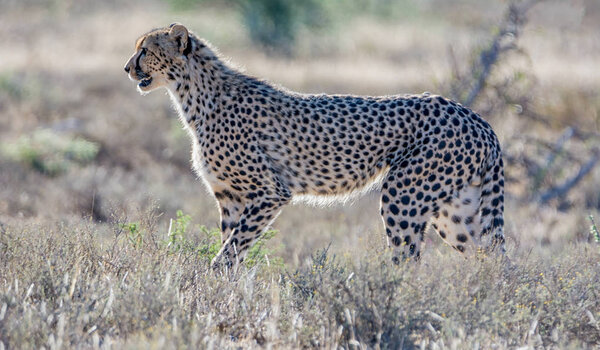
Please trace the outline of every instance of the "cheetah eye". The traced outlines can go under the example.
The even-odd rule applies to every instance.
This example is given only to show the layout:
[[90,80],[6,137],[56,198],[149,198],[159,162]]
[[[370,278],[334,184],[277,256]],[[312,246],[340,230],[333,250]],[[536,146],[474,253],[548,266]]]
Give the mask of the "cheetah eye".
[[147,49],[146,48],[142,48],[141,50],[141,54],[144,55],[146,55],[147,51]]

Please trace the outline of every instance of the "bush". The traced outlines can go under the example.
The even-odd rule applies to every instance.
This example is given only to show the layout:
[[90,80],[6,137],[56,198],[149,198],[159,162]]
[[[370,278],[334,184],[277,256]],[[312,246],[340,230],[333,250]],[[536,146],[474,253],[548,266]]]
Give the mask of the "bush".
[[0,144],[0,152],[4,153],[8,158],[22,163],[40,172],[49,176],[55,176],[67,171],[71,167],[75,165],[84,165],[94,160],[98,153],[100,148],[98,144],[79,137],[55,133],[49,130],[38,130],[29,135],[21,136],[15,143],[6,143]]
[[329,19],[329,15],[326,8],[323,3],[317,0],[301,0],[297,1],[277,0],[263,0],[259,1],[241,0],[240,3],[244,22],[248,28],[251,39],[255,42],[286,55],[292,55],[299,30],[303,27],[316,28],[321,28],[327,26]]

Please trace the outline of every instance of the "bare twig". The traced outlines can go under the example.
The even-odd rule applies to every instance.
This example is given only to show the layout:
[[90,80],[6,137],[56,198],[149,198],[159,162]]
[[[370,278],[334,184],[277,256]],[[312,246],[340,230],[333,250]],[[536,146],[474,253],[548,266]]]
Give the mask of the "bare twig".
[[574,129],[568,126],[558,139],[555,144],[551,146],[551,151],[546,160],[545,166],[540,169],[534,178],[534,183],[533,188],[537,191],[542,183],[545,179],[548,172],[554,163],[558,155],[562,152],[567,141],[571,139],[574,134]]
[[553,163],[556,158],[557,154],[561,153],[563,151],[565,143],[574,135],[574,129],[571,127],[567,127],[563,133],[561,135],[555,144],[554,143],[553,152],[547,158],[546,163],[548,168],[552,163]]
[[[518,49],[516,42],[526,21],[526,17],[528,10],[541,0],[525,0],[527,1],[514,2],[510,4],[498,31],[487,48],[480,53],[479,58],[472,66],[470,70],[473,74],[473,81],[465,84],[471,88],[462,94],[456,93],[457,97],[463,105],[471,106],[480,94],[486,85],[493,67],[498,61],[503,53],[513,50]],[[453,92],[462,90],[460,86],[454,85],[451,89]],[[455,73],[458,70],[454,69]]]
[[564,196],[574,187],[589,173],[593,170],[600,160],[600,152],[595,151],[591,158],[583,165],[581,167],[576,175],[567,180],[562,184],[551,188],[539,197],[539,202],[544,204],[555,198]]
[[455,83],[451,84],[449,88],[451,96],[460,96],[461,92],[464,88],[462,85],[463,77],[462,79],[462,74],[460,70],[458,62],[452,45],[449,45],[447,49],[448,53],[448,56],[452,73],[452,78]]
[[[593,131],[583,131],[576,127],[572,125],[567,125],[563,124],[558,126],[564,126],[573,129],[573,136],[577,139],[584,141],[591,139],[596,139],[600,140],[600,133]],[[544,115],[532,110],[528,110],[521,114],[521,115],[535,122],[539,122],[545,126],[550,127],[551,125],[550,120],[554,119],[550,116]]]

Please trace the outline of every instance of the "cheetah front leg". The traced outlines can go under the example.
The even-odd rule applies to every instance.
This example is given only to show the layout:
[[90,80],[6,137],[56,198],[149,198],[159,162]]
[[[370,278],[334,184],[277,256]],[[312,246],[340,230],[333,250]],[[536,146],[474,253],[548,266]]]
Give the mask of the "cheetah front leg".
[[216,269],[223,265],[227,266],[231,266],[236,262],[242,262],[248,250],[261,235],[272,221],[279,215],[281,208],[288,201],[281,198],[263,198],[251,202],[246,205],[241,215],[238,223],[224,243],[221,249],[212,262],[212,266]]
[[[407,177],[402,169],[393,167],[382,184],[381,206],[380,211],[385,228],[389,246],[393,248],[393,262],[398,263],[403,259],[413,258],[419,259],[421,252],[421,245],[426,227],[434,208],[430,200],[431,196],[425,188],[423,181],[413,181]],[[410,170],[409,174],[415,172]]]
[[[218,199],[218,202],[220,214],[221,240],[223,245],[231,235],[233,231],[239,224],[240,217],[244,208],[245,208],[245,204],[239,199],[225,197]],[[218,194],[221,196],[221,193]]]

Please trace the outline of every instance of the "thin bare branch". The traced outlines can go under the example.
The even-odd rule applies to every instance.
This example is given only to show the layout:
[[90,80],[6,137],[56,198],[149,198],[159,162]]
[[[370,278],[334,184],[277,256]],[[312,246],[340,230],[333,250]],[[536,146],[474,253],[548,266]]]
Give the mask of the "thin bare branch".
[[537,3],[542,0],[528,0],[530,1],[514,2],[510,4],[498,31],[497,35],[493,38],[488,48],[482,51],[477,62],[471,70],[474,72],[474,81],[471,88],[466,95],[466,97],[461,101],[463,105],[471,106],[480,94],[486,85],[493,68],[500,58],[501,54],[517,49],[516,42],[527,19],[527,12]]
[[555,143],[551,148],[550,152],[546,159],[545,166],[541,167],[537,173],[534,177],[534,183],[533,187],[536,191],[546,178],[549,171],[550,170],[559,154],[563,153],[564,148],[567,141],[573,137],[574,133],[574,129],[568,126]]
[[577,174],[567,180],[562,184],[551,188],[539,197],[539,202],[544,204],[555,198],[559,197],[563,197],[582,180],[587,175],[594,169],[600,160],[600,152],[596,151],[588,161],[588,162],[581,166]]

